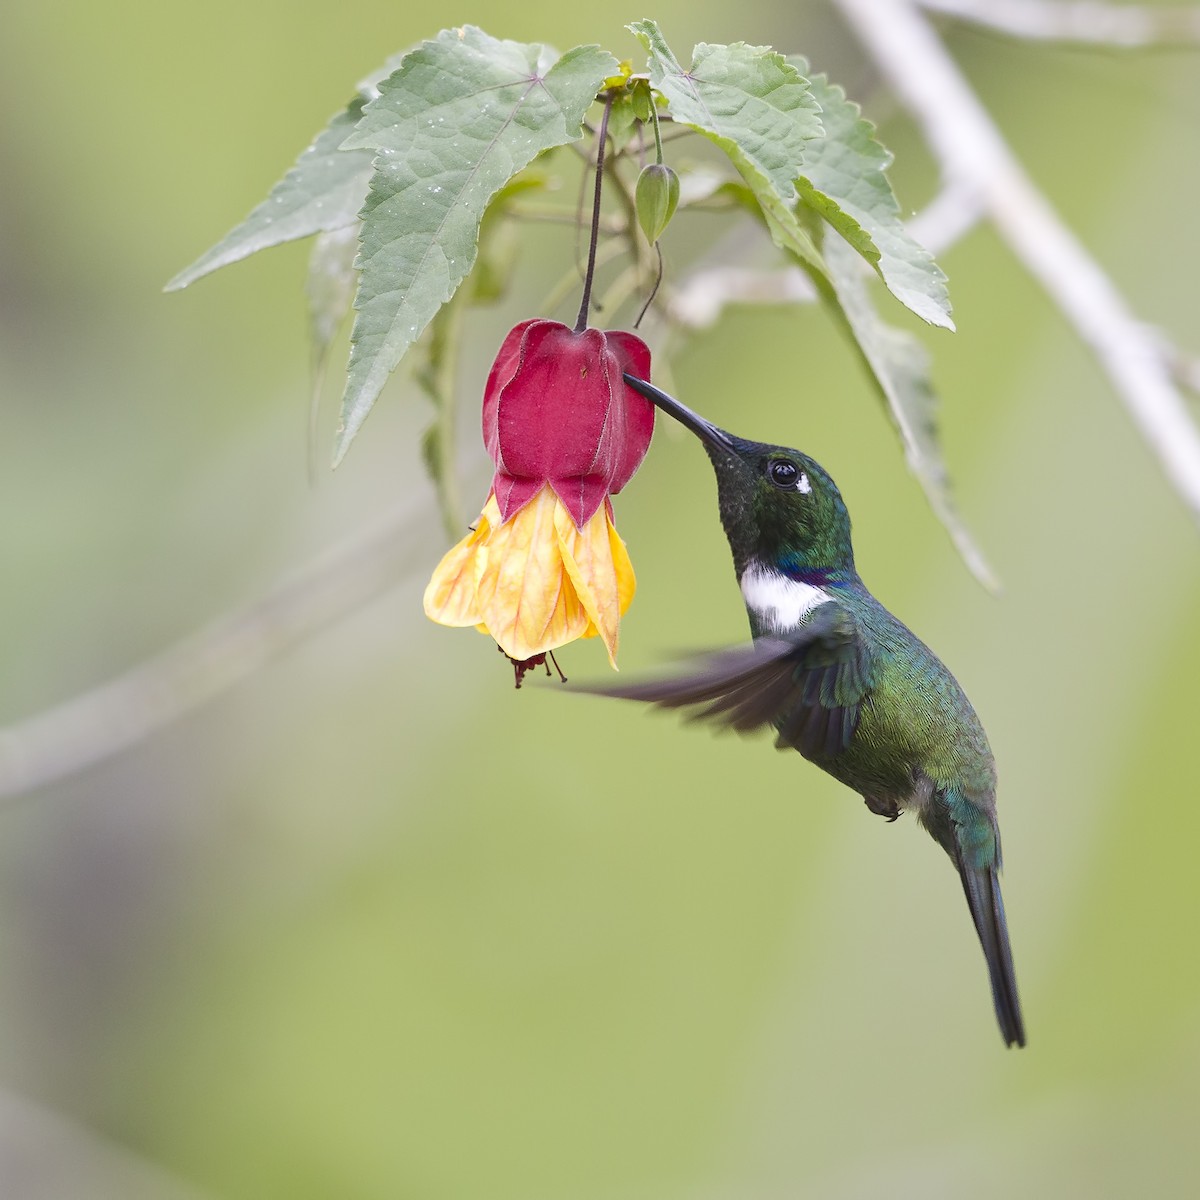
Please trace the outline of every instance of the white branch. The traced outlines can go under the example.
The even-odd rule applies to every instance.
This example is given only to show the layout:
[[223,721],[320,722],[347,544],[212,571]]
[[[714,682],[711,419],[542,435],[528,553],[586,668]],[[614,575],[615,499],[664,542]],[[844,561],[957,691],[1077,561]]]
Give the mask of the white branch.
[[1158,330],[1152,330],[1150,336],[1154,336],[1175,381],[1195,398],[1200,398],[1200,358],[1184,353]]
[[976,190],[987,213],[1019,259],[1039,282],[1094,352],[1171,481],[1200,519],[1200,437],[1174,381],[1173,373],[1155,335],[1134,316],[1115,286],[1031,181],[913,0],[837,0],[838,6],[899,96],[916,118],[948,178],[961,180]]
[[816,293],[810,279],[797,267],[764,270],[724,266],[713,266],[696,271],[686,279],[670,298],[668,309],[670,320],[690,330],[709,328],[715,324],[727,306],[733,304],[765,304],[772,305],[814,302]]
[[400,581],[405,575],[405,550],[415,529],[433,520],[426,504],[395,515],[372,533],[328,551],[296,577],[277,586],[262,601],[228,615],[114,679],[21,722],[0,729],[0,799],[18,796],[87,768],[126,749],[237,684],[306,639],[369,602]]
[[1200,43],[1200,9],[1195,7],[1157,8],[1146,5],[1124,5],[1075,0],[1052,3],[1047,0],[919,0],[920,5],[927,10],[1023,39],[1069,42],[1105,47],[1132,48],[1160,45]]

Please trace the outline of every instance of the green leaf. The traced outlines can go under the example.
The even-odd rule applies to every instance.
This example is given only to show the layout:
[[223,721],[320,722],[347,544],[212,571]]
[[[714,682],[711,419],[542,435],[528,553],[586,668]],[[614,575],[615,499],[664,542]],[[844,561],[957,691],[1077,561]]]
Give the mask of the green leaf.
[[[930,253],[910,236],[901,220],[899,206],[885,173],[892,160],[890,152],[874,138],[874,126],[862,117],[860,108],[822,74],[809,78],[812,93],[821,110],[825,136],[808,144],[802,174],[798,182],[800,198],[830,223],[877,271],[893,295],[919,317],[936,326],[954,329],[945,277]],[[805,60],[795,57],[788,59],[801,72],[808,70]]]
[[353,130],[367,101],[378,94],[378,83],[399,67],[407,51],[394,55],[358,85],[358,95],[332,119],[270,193],[239,226],[166,285],[165,291],[179,290],[203,276],[268,247],[343,227],[354,222],[367,192],[371,171],[371,154],[365,151],[347,152],[339,149],[346,136]]
[[251,214],[221,241],[168,283],[165,291],[180,290],[201,277],[268,247],[352,224],[366,194],[371,171],[370,152],[347,153],[338,149],[359,119],[365,100],[357,96],[320,134]]
[[808,142],[821,136],[822,128],[818,107],[803,76],[783,56],[766,48],[737,43],[730,45],[696,45],[691,68],[685,72],[670,49],[655,22],[646,20],[628,26],[650,54],[650,83],[667,98],[672,117],[702,132],[727,152],[741,171],[743,164],[770,183],[782,200],[792,203],[796,197],[795,182]]
[[697,44],[690,70],[683,70],[654,21],[645,20],[628,26],[650,54],[650,83],[667,98],[672,118],[700,132],[724,151],[755,194],[776,244],[798,257],[808,270],[825,274],[821,256],[791,210],[797,199],[795,181],[802,169],[806,148],[823,133],[817,105],[803,76],[780,55],[762,46]]
[[343,144],[346,149],[376,149],[375,170],[364,209],[359,264],[360,276],[347,385],[335,451],[335,463],[341,460],[395,365],[462,281],[475,261],[481,217],[495,192],[543,151],[577,139],[584,116],[604,80],[619,69],[615,57],[595,47],[578,47],[551,64],[543,47],[493,39],[475,27],[444,32],[407,55],[400,69],[381,84],[381,95],[365,108],[357,130]]
[[869,298],[867,283],[870,278],[854,250],[840,238],[828,238],[822,248],[842,315],[900,434],[908,465],[923,487],[930,504],[971,572],[988,590],[998,590],[998,581],[957,511],[939,445],[936,426],[937,399],[931,383],[928,354],[917,338],[882,321]]

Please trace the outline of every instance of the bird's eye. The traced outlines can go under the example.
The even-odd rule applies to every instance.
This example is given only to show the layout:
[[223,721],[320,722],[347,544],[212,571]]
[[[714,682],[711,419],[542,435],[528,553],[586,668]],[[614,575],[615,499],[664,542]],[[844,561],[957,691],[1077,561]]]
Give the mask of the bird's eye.
[[772,459],[768,464],[768,473],[773,483],[780,488],[794,489],[800,474],[799,468],[789,459]]

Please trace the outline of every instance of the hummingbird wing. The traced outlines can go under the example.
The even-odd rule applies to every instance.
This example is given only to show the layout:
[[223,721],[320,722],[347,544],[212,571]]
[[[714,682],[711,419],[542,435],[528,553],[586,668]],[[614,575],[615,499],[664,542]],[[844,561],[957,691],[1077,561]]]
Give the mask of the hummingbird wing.
[[783,636],[761,637],[751,644],[718,652],[698,662],[696,669],[684,675],[629,684],[580,689],[599,694],[654,703],[662,707],[693,709],[688,719],[711,721],[744,734],[768,725],[777,729],[777,746],[798,749],[807,759],[832,757],[847,747],[857,727],[861,703],[872,686],[870,663],[852,613],[838,603],[825,603],[815,609],[808,623]]

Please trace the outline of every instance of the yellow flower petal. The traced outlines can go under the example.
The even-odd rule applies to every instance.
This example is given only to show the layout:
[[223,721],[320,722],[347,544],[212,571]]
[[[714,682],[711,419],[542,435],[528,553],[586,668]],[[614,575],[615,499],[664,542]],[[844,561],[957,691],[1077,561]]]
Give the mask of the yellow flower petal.
[[435,570],[424,594],[424,611],[429,618],[441,624],[456,627],[481,624],[476,594],[476,557],[480,547],[486,540],[491,527],[486,506],[475,529],[446,553]]
[[590,620],[563,568],[563,560],[554,526],[557,498],[547,485],[507,521],[494,528],[489,539],[476,555],[476,593],[480,618],[499,645],[512,658],[524,660],[582,637]]
[[505,523],[493,494],[489,496],[475,529],[442,558],[424,594],[425,614],[438,623],[454,626],[472,625],[493,637],[508,656],[525,661],[579,638],[601,636],[615,670],[620,616],[627,610],[637,584],[624,544],[612,524],[610,505],[604,504],[580,531],[548,484]]
[[618,534],[612,521],[608,518],[607,523],[611,552],[616,574],[619,600],[619,613],[623,616],[629,607],[636,591],[636,576],[624,542]]
[[577,528],[567,510],[559,504],[555,514],[555,525],[564,567],[589,618],[589,627],[584,636],[600,635],[604,641],[611,664],[615,667],[621,607],[617,573],[609,531],[610,525],[606,505],[602,505],[581,530]]

